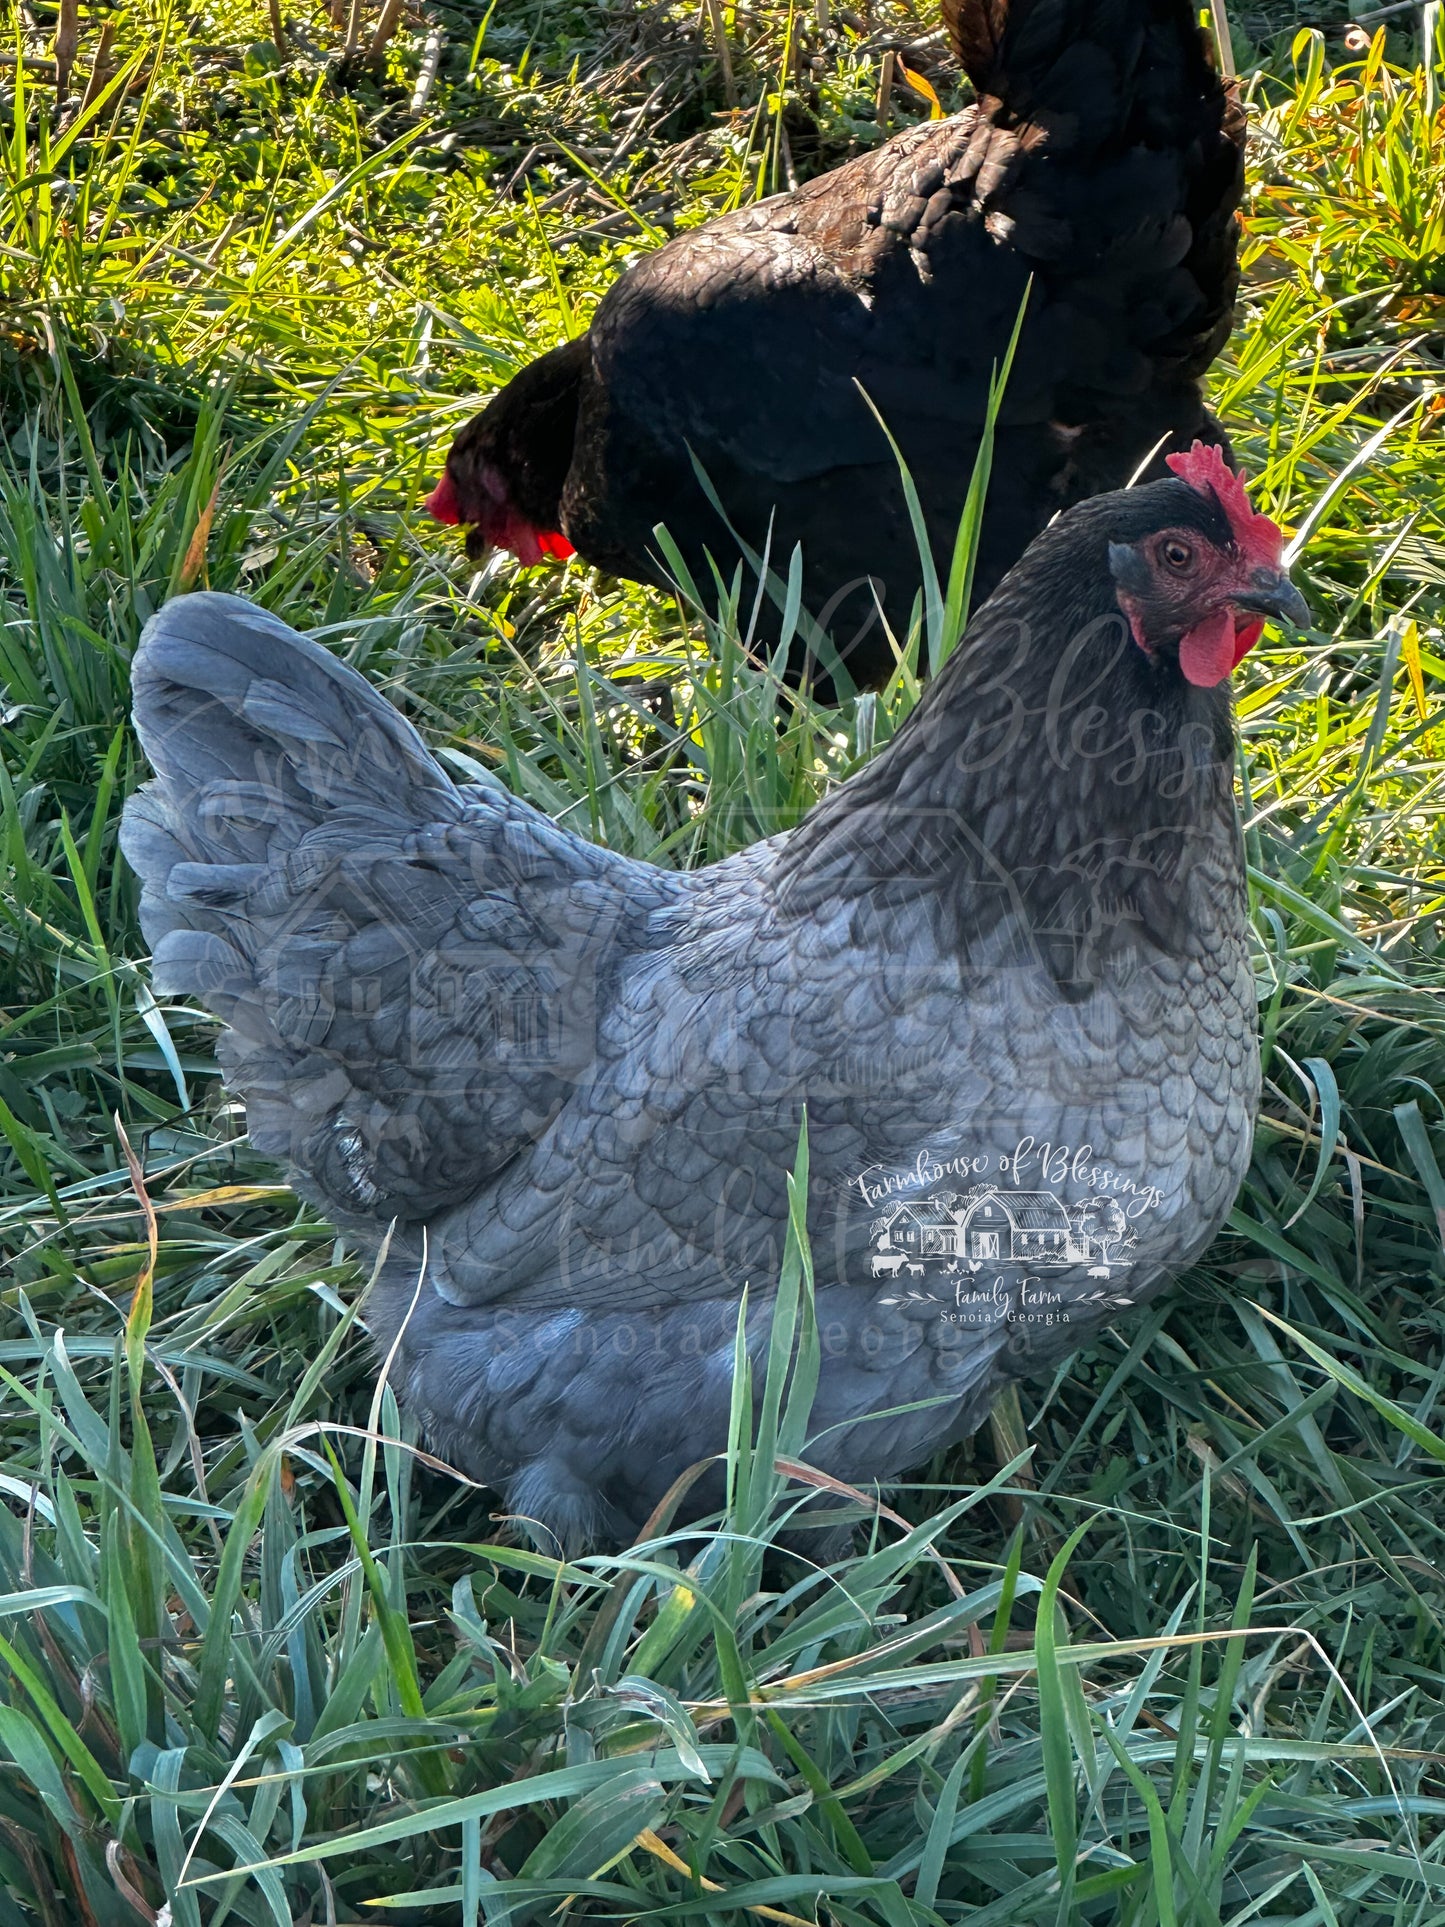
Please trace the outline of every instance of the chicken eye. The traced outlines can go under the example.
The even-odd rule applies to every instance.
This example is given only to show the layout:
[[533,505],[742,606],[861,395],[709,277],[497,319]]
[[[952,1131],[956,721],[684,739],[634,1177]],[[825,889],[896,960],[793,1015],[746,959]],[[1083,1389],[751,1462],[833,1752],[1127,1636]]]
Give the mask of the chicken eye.
[[1192,566],[1196,555],[1191,545],[1179,538],[1167,538],[1160,544],[1160,555],[1166,566],[1176,572],[1184,572]]

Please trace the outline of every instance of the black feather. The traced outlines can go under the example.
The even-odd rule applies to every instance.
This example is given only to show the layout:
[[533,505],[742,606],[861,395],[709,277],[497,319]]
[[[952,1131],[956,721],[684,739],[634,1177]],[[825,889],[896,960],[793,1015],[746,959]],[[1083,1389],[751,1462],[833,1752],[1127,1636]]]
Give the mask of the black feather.
[[806,186],[680,236],[625,274],[606,295],[588,333],[524,369],[456,439],[447,469],[469,521],[501,486],[530,526],[562,530],[585,559],[611,572],[665,586],[654,526],[665,523],[697,582],[710,581],[709,551],[730,569],[734,543],[696,478],[701,464],[738,535],[784,574],[794,545],[803,545],[805,607],[824,624],[859,683],[886,678],[896,659],[877,615],[878,598],[896,634],[904,633],[922,571],[895,461],[860,388],[886,418],[919,488],[936,565],[946,575],[991,384],[1028,291],[1028,311],[1002,414],[975,582],[985,595],[1060,507],[1124,484],[1157,446],[1161,457],[1216,429],[1204,408],[1200,380],[1228,333],[1237,285],[1235,211],[1242,183],[1243,123],[1237,101],[1216,76],[1190,0],[951,0],[944,14],[980,100],[959,117],[917,127]]

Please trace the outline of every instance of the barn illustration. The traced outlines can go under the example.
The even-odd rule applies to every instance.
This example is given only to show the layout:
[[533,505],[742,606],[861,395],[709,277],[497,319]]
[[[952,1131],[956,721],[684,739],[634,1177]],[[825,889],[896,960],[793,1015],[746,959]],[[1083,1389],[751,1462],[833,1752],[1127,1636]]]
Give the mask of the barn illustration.
[[1125,1248],[1134,1241],[1116,1204],[1094,1200],[1069,1208],[1053,1193],[980,1185],[962,1196],[947,1192],[891,1205],[872,1225],[874,1252],[885,1256],[896,1253],[916,1261],[941,1260],[956,1263],[1020,1262],[1035,1265],[1069,1265],[1103,1259],[1116,1264],[1128,1262]]

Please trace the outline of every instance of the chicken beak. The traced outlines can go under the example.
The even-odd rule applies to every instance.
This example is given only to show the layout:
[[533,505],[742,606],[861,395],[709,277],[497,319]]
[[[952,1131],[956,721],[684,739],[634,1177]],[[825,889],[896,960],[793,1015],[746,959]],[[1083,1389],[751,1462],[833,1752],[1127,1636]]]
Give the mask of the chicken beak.
[[1231,596],[1234,606],[1241,612],[1280,619],[1299,629],[1308,628],[1310,618],[1307,604],[1284,570],[1261,567],[1252,572],[1248,588]]

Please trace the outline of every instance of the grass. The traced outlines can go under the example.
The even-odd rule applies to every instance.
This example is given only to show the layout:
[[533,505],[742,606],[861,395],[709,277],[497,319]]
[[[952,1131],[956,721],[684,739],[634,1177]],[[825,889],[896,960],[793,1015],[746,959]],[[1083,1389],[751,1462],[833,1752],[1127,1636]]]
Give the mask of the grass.
[[[1230,1225],[1195,1272],[865,1519],[855,1556],[826,1571],[761,1552],[807,1487],[769,1467],[801,1445],[809,1349],[805,1249],[789,1255],[770,1395],[735,1420],[729,1517],[716,1535],[563,1564],[418,1450],[359,1329],[357,1268],[249,1150],[213,1075],[209,1021],[150,999],[115,819],[140,770],[126,719],[126,663],[144,617],[182,586],[238,587],[347,653],[463,768],[483,765],[583,832],[665,864],[705,862],[793,819],[888,735],[917,695],[913,676],[834,711],[792,704],[743,648],[750,595],[688,613],[580,570],[473,569],[414,509],[450,431],[521,359],[575,330],[625,261],[666,234],[873,142],[881,52],[901,42],[949,108],[961,95],[924,17],[724,8],[735,112],[706,10],[554,0],[406,14],[375,67],[338,64],[347,32],[318,8],[284,16],[224,0],[181,15],[144,0],[118,16],[94,82],[102,15],[84,10],[68,105],[56,105],[49,12],[22,13],[0,81],[0,648],[0,1251],[0,1925],[528,1921],[555,1915],[1093,1927],[1422,1927],[1445,1916],[1442,1173],[1445,682],[1445,163],[1439,11],[1394,17],[1363,59],[1276,12],[1234,22],[1254,109],[1244,306],[1213,392],[1266,506],[1295,529],[1314,630],[1251,657],[1239,701],[1267,1086],[1255,1162]],[[441,56],[421,117],[409,112],[433,30]],[[900,85],[895,119],[928,111]]]

